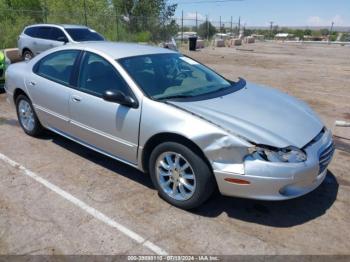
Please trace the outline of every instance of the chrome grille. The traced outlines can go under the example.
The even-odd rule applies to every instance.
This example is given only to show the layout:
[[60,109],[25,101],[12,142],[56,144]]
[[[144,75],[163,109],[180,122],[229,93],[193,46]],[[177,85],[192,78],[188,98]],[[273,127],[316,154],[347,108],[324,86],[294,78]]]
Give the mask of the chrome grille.
[[335,149],[334,147],[334,143],[333,142],[325,148],[321,153],[319,158],[319,162],[320,172],[321,173],[326,169],[331,160]]

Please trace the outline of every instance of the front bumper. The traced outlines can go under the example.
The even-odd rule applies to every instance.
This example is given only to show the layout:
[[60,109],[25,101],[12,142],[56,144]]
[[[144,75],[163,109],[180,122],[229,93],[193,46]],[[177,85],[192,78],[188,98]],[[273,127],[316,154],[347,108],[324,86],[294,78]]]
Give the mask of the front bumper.
[[[215,177],[220,191],[223,195],[265,200],[285,200],[301,196],[308,193],[318,187],[324,179],[327,173],[327,167],[332,158],[334,149],[331,131],[326,130],[321,132],[314,140],[304,147],[307,157],[307,161],[300,163],[276,163],[258,160],[251,157],[247,157],[242,165],[243,172],[238,173],[227,170],[218,169],[214,170]],[[250,182],[245,184],[239,183],[234,183],[234,181],[243,181],[241,180]],[[231,179],[231,182],[226,181]]]

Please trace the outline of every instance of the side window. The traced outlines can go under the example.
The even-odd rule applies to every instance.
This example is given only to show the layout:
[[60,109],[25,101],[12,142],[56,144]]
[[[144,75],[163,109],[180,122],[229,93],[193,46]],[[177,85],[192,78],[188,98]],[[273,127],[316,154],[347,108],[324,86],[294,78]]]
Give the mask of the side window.
[[39,63],[37,67],[35,66],[36,73],[41,76],[51,80],[57,82],[61,83],[65,85],[69,85],[70,80],[76,58],[77,58],[80,51],[76,50],[69,50],[67,51],[62,51],[56,52],[43,58]]
[[105,91],[109,89],[119,90],[127,94],[130,92],[124,80],[110,63],[101,57],[93,53],[87,52],[84,57],[80,70],[78,85],[81,91],[89,93],[98,96],[102,96]]
[[27,28],[24,32],[24,34],[25,34],[31,37],[37,37],[37,27],[31,27]]
[[38,27],[37,32],[37,37],[39,38],[46,39],[50,39],[50,35],[51,27]]
[[67,38],[61,29],[53,27],[51,29],[50,38],[51,40],[58,41],[63,41],[63,40],[67,39]]

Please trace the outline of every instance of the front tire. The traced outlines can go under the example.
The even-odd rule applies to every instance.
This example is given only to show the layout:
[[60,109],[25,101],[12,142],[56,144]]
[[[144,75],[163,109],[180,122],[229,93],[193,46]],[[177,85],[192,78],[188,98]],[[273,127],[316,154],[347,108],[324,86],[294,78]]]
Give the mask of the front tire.
[[215,188],[215,180],[211,170],[206,162],[197,154],[189,148],[181,144],[173,142],[165,142],[156,147],[151,154],[149,163],[151,179],[159,194],[166,201],[173,205],[186,210],[196,208],[206,201],[212,194]]
[[40,135],[42,133],[43,129],[42,125],[41,125],[33,108],[33,106],[30,100],[27,96],[23,95],[19,95],[16,101],[17,116],[20,124],[25,133],[31,136],[36,137]]

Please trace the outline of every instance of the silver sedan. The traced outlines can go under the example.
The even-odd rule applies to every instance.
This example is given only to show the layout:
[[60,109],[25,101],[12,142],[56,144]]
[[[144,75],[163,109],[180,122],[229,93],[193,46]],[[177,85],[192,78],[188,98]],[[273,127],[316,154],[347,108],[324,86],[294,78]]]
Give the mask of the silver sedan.
[[228,80],[196,61],[179,53],[166,49],[142,45],[104,42],[68,45],[44,52],[30,61],[11,65],[7,71],[5,88],[8,95],[8,101],[16,107],[19,121],[25,133],[32,136],[38,136],[44,128],[50,130],[100,153],[118,160],[150,174],[152,180],[161,197],[179,208],[190,209],[198,206],[208,199],[216,188],[224,195],[267,200],[281,200],[293,198],[306,194],[320,185],[326,175],[334,150],[331,132],[325,128],[317,115],[304,103],[277,90],[249,83],[242,79],[235,81]]

